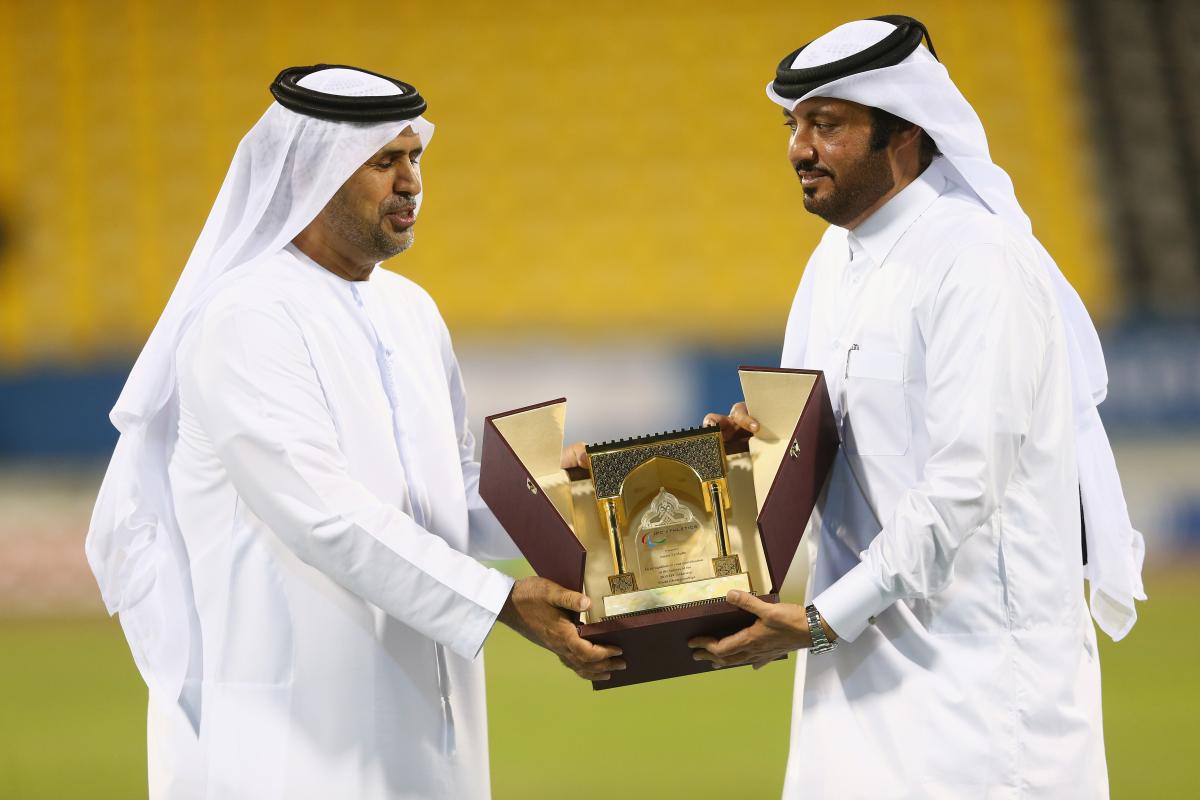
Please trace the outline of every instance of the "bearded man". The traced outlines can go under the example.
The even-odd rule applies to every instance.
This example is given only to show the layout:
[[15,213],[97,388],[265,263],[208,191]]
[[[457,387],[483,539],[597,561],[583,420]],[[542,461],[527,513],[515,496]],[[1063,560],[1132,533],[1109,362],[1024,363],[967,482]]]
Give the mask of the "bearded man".
[[[924,25],[909,17],[889,16],[843,25],[784,57],[768,90],[791,132],[787,156],[803,188],[805,209],[831,223],[804,270],[786,329],[782,365],[823,370],[843,443],[810,527],[818,542],[805,606],[765,603],[741,592],[728,600],[760,617],[753,626],[720,640],[694,639],[695,657],[721,666],[768,661],[800,648],[785,796],[800,798],[1090,798],[1107,796],[1098,657],[1082,581],[1091,581],[1091,614],[1116,639],[1132,628],[1141,588],[1142,538],[1130,525],[1111,451],[1096,411],[1107,383],[1097,335],[1082,303],[1033,234],[1006,174],[991,161],[981,123],[938,62]],[[765,433],[740,403],[729,414],[706,417],[731,432]]]

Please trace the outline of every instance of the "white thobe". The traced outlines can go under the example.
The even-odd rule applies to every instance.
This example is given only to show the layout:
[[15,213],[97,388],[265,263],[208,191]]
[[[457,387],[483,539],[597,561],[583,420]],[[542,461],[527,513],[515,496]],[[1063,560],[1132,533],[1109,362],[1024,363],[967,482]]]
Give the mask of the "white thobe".
[[379,268],[365,282],[344,281],[291,248],[241,268],[240,276],[211,300],[179,349],[179,435],[169,468],[176,515],[186,543],[201,630],[202,662],[199,691],[198,785],[207,798],[260,800],[314,798],[483,798],[489,795],[482,646],[511,588],[511,579],[471,558],[513,557],[516,549],[477,495],[478,473],[461,379],[444,323],[430,297],[414,283]]
[[797,672],[786,798],[1090,798],[1108,796],[1095,635],[1084,603],[1079,498],[1067,349],[1055,298],[1028,236],[1007,226],[935,163],[852,232],[831,226],[807,265],[785,338],[783,366],[823,369],[843,444],[811,525],[819,540],[808,596],[842,641],[832,653],[808,656]]

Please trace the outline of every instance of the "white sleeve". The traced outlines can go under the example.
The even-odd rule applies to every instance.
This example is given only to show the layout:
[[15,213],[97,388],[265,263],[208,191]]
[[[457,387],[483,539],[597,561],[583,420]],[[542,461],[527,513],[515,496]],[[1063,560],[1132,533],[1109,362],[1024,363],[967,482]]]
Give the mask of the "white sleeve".
[[930,454],[919,483],[903,494],[895,511],[854,568],[811,601],[840,638],[852,641],[865,629],[869,619],[903,598],[927,598],[943,590],[953,580],[953,563],[960,546],[993,515],[1005,492],[1032,421],[1031,412],[1045,362],[1049,321],[1025,286],[1020,265],[1001,245],[976,245],[961,252],[940,286],[925,333],[927,394],[923,417],[930,437]]
[[443,539],[424,530],[409,515],[382,501],[352,477],[300,329],[280,305],[263,307],[222,309],[205,314],[190,358],[179,365],[182,390],[191,398],[198,420],[211,439],[240,499],[303,561],[402,622],[466,658],[476,657],[511,589],[511,579],[450,548]]
[[469,535],[468,553],[476,558],[492,560],[518,559],[524,557],[479,494],[480,465],[475,456],[475,438],[469,429],[467,399],[460,368],[453,351],[448,331],[443,324],[442,351],[459,446],[459,452],[468,511]]

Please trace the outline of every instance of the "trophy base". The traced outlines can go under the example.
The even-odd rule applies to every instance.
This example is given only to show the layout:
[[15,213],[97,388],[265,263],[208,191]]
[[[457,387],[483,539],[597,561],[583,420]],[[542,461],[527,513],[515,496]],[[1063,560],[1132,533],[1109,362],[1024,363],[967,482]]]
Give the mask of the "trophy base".
[[729,590],[752,591],[748,573],[740,573],[643,590],[607,596],[603,598],[605,618],[658,610],[682,605],[723,600]]
[[626,572],[609,576],[608,580],[610,591],[615,595],[619,595],[637,591],[637,586],[636,577],[631,573]]
[[721,577],[735,575],[743,572],[740,563],[740,557],[736,554],[725,556],[720,556],[712,559],[715,577]]

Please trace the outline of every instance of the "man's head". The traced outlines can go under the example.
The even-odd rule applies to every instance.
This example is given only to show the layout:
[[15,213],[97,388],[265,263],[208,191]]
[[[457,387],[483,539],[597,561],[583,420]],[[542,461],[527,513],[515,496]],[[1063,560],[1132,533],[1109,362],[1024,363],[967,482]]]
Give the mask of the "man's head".
[[[413,86],[395,79],[351,67],[317,65],[291,68],[282,71],[270,88],[283,113],[301,131],[312,129],[313,152],[309,152],[304,174],[322,178],[324,206],[309,211],[308,222],[291,241],[318,264],[348,280],[366,280],[376,264],[410,247],[422,188],[419,161],[433,128],[422,116],[427,104]],[[330,178],[338,188],[330,193]],[[348,165],[346,155],[357,153]]]
[[918,175],[929,163],[936,151],[933,140],[920,128],[879,109],[844,100],[822,97],[813,97],[799,103],[790,111],[784,110],[785,122],[792,132],[789,140],[788,157],[802,184],[806,209],[835,225],[852,228],[872,213]]
[[916,177],[938,152],[933,138],[911,121],[925,117],[907,114],[895,115],[881,109],[899,99],[922,100],[901,88],[874,93],[871,89],[887,87],[889,73],[900,64],[931,65],[942,72],[930,40],[928,50],[920,45],[929,38],[924,25],[911,17],[891,15],[844,24],[783,57],[776,70],[776,77],[767,87],[767,95],[782,107],[793,134],[789,144],[789,158],[804,185],[806,208],[837,226],[854,227]]

